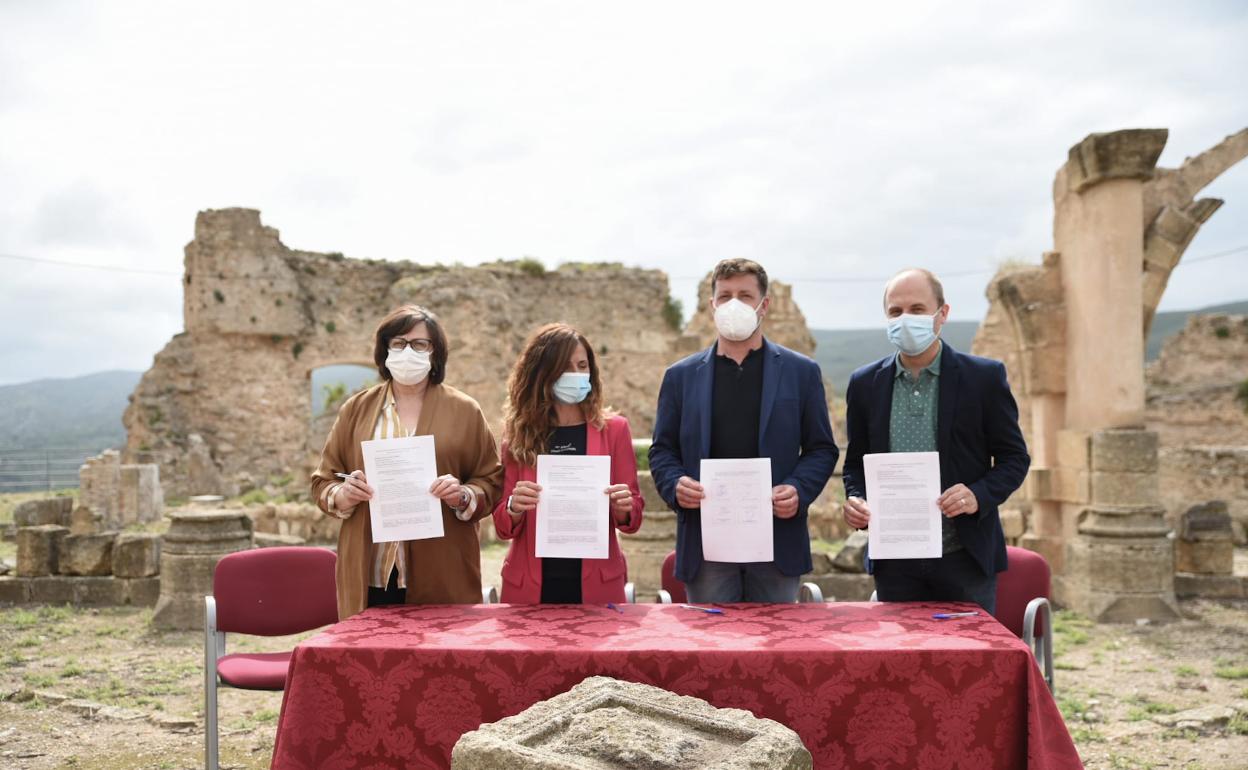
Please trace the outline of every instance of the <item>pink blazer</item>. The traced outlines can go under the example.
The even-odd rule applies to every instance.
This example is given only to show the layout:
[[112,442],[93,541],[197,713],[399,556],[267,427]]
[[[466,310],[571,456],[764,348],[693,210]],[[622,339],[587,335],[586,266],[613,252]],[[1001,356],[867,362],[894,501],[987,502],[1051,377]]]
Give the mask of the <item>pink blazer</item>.
[[[587,604],[622,603],[625,599],[624,587],[627,580],[627,566],[615,533],[616,528],[625,533],[635,533],[641,526],[644,504],[637,481],[636,461],[628,421],[620,415],[609,418],[601,431],[589,426],[587,433],[587,454],[611,456],[611,484],[627,484],[632,493],[632,507],[627,523],[617,527],[613,513],[610,520],[611,534],[607,559],[582,559],[582,601]],[[542,573],[541,561],[535,554],[536,541],[535,510],[514,521],[505,508],[518,480],[536,481],[536,467],[520,465],[510,454],[505,444],[501,450],[504,461],[504,479],[501,500],[492,513],[498,538],[512,541],[502,569],[502,587],[500,599],[503,603],[535,604],[540,602]]]

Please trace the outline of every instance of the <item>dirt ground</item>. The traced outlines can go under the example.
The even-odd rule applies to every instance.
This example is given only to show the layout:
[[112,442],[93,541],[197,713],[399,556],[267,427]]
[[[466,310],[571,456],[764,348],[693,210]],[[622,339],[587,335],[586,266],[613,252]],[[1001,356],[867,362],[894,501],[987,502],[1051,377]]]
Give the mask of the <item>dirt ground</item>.
[[[150,609],[33,607],[0,609],[0,767],[27,770],[64,768],[108,770],[202,768],[202,633],[156,633],[149,627]],[[1099,626],[1070,613],[1060,613],[1057,628],[1057,700],[1088,768],[1177,768],[1211,770],[1248,767],[1248,603],[1196,601],[1183,603],[1184,620],[1168,625]],[[282,694],[223,690],[220,696],[222,768],[268,768]],[[1157,722],[1179,711],[1215,704],[1239,709],[1235,715],[1197,728],[1169,726]],[[269,639],[231,638],[231,651],[289,648],[299,637]],[[503,548],[487,548],[483,566],[488,581],[497,574]],[[98,711],[83,701],[109,707]]]

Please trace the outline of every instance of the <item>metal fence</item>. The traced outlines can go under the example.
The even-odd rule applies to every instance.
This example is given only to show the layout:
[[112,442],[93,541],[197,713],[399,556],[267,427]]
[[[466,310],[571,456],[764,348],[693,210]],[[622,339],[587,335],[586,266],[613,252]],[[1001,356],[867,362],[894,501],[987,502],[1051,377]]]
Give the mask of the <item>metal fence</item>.
[[26,449],[0,449],[0,494],[5,493],[48,491],[64,488],[76,488],[79,484],[79,469],[86,459],[98,453],[100,449],[96,447],[63,447],[34,450]]

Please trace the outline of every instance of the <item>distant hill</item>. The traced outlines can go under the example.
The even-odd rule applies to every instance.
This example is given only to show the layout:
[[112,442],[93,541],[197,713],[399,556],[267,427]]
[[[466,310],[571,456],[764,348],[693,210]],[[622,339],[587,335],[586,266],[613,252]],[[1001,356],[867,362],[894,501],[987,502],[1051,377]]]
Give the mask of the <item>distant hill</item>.
[[[836,392],[843,397],[849,376],[858,367],[893,353],[895,350],[887,339],[885,327],[882,323],[879,328],[850,330],[811,330],[817,345],[815,357],[825,376],[830,379]],[[943,326],[942,336],[952,347],[960,351],[969,352],[975,334],[979,326],[978,322],[952,321]]]
[[[817,344],[815,357],[838,393],[843,396],[850,374],[858,367],[892,353],[893,349],[887,339],[882,323],[878,328],[850,330],[811,330]],[[1146,361],[1157,357],[1165,339],[1182,329],[1189,315],[1218,313],[1248,314],[1248,300],[1189,311],[1162,312],[1156,315],[1146,347]],[[952,347],[969,353],[979,322],[955,321],[947,324],[942,335]]]
[[47,379],[0,387],[0,449],[17,449],[80,448],[95,451],[124,444],[125,434],[121,420],[130,395],[143,373],[135,371],[106,371],[69,379]]

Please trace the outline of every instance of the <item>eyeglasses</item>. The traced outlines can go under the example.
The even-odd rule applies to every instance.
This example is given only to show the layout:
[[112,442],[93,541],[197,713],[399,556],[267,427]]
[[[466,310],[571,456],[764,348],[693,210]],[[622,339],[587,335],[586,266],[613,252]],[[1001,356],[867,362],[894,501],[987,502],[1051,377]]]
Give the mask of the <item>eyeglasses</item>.
[[405,348],[410,346],[414,352],[426,353],[433,351],[433,343],[432,339],[420,338],[413,339],[395,338],[388,343],[388,349],[393,352],[401,352]]

